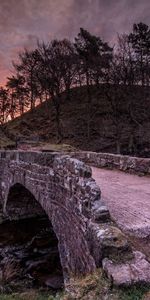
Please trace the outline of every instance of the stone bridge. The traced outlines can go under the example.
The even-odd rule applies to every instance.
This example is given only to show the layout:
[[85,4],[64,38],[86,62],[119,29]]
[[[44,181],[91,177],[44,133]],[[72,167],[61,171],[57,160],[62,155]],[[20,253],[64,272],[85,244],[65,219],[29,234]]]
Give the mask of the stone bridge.
[[95,270],[96,264],[94,257],[92,253],[94,246],[90,244],[90,224],[94,216],[95,207],[101,207],[104,212],[108,210],[104,207],[100,200],[100,189],[92,178],[91,168],[79,161],[68,156],[62,156],[52,153],[13,151],[0,151],[0,199],[4,216],[12,220],[40,214],[44,211],[50,220],[58,240],[58,245],[61,263],[65,280],[72,275],[86,274]]
[[[150,283],[150,265],[143,254],[139,252],[134,253],[131,246],[126,237],[116,226],[110,218],[108,210],[104,203],[107,203],[112,216],[118,224],[123,229],[121,222],[123,219],[123,224],[128,221],[128,207],[133,198],[132,195],[136,190],[138,194],[137,188],[131,189],[126,193],[125,185],[121,184],[127,180],[118,173],[114,175],[106,172],[114,172],[101,169],[93,168],[93,174],[95,181],[92,177],[92,168],[88,166],[83,162],[77,159],[81,159],[87,163],[95,166],[104,167],[111,167],[135,172],[140,170],[140,173],[149,175],[150,171],[150,160],[146,161],[141,160],[139,164],[139,159],[102,154],[73,153],[71,155],[64,155],[56,153],[42,152],[6,151],[0,151],[0,200],[2,213],[4,218],[12,220],[35,216],[45,214],[48,216],[58,240],[58,246],[65,284],[72,277],[94,272],[96,268],[102,266],[108,275],[116,285],[138,283]],[[147,208],[147,222],[146,226],[149,225],[149,193],[148,176],[145,183],[146,188],[145,193],[140,195],[137,201],[141,201],[141,196],[145,197]],[[102,185],[102,191],[105,199],[103,203],[101,197],[100,186]],[[122,217],[118,218],[117,213],[120,209]],[[134,215],[134,210],[131,214],[131,225]],[[141,206],[135,203],[138,212],[139,206],[141,212]],[[117,259],[113,265],[114,255],[116,255]],[[130,185],[130,178],[126,184]],[[120,262],[118,266],[118,257]],[[119,193],[122,188],[123,192]],[[113,257],[113,261],[109,260]],[[121,263],[123,257],[123,263]]]

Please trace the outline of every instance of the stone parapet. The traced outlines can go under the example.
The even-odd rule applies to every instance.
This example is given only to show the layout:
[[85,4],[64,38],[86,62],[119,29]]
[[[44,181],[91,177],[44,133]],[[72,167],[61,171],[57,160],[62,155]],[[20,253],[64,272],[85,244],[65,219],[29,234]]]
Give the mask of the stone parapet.
[[82,151],[78,152],[73,152],[69,155],[83,161],[89,165],[100,168],[116,169],[122,171],[123,171],[134,174],[143,175],[150,175],[150,158],[142,158],[120,155],[105,153],[87,152]]

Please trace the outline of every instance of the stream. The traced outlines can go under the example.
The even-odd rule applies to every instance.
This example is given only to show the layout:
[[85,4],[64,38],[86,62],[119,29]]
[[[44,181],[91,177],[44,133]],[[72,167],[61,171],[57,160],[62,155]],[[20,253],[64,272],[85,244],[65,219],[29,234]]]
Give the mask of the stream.
[[40,217],[39,216],[15,221],[5,221],[0,226],[0,287],[1,291],[11,292],[14,291],[22,291],[31,288],[36,288],[49,289],[55,291],[63,288],[63,277],[58,248],[58,241],[52,227],[50,222],[46,216]]

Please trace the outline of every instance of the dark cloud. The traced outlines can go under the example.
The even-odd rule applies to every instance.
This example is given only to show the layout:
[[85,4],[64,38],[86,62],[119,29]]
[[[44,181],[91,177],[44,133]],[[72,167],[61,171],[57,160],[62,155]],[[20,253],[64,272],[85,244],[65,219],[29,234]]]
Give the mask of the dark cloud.
[[0,0],[0,82],[4,81],[7,74],[9,75],[11,68],[11,60],[16,58],[18,53],[24,46],[32,48],[36,43],[37,38],[44,40],[51,39],[55,37],[59,38],[64,37],[73,38],[77,33],[80,27],[83,27],[100,36],[114,44],[116,37],[116,33],[127,32],[132,29],[132,24],[141,21],[150,24],[150,18],[149,14],[150,8],[150,0]]

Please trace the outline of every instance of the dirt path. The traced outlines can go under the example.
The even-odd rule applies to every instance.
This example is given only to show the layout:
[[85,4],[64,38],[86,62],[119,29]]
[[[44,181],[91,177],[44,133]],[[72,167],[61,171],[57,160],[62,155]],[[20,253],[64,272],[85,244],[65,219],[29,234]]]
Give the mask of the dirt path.
[[132,175],[118,171],[101,169],[96,168],[92,168],[93,173],[93,177],[101,189],[102,194],[102,198],[105,202],[109,210],[112,217],[121,228],[123,230],[128,233],[132,234],[136,237],[148,237],[150,234],[150,177],[140,177],[136,175]]

